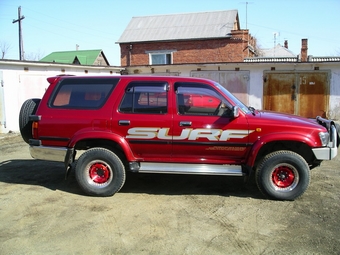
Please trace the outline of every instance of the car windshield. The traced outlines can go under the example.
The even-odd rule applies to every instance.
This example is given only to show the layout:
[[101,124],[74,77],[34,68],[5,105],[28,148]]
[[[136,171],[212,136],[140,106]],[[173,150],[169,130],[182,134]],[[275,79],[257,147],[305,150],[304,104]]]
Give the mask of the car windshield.
[[248,107],[244,104],[237,98],[225,88],[223,86],[216,82],[214,82],[214,85],[220,90],[231,100],[245,113],[251,113],[251,112]]

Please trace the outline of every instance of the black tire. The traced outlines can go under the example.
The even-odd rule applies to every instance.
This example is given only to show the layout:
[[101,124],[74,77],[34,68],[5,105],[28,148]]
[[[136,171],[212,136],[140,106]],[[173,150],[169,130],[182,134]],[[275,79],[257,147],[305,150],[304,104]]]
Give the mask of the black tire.
[[24,102],[21,107],[19,115],[19,127],[21,135],[23,139],[26,143],[29,143],[29,139],[32,139],[32,121],[29,121],[29,116],[35,114],[41,100],[42,99],[32,98],[34,99],[29,99]]
[[85,193],[89,195],[100,196],[104,197],[113,195],[121,189],[125,182],[126,175],[124,165],[118,156],[111,151],[107,149],[101,148],[91,148],[85,152],[80,156],[76,165],[75,172],[75,176],[77,181],[79,185]]
[[298,154],[291,151],[277,151],[267,155],[258,166],[256,172],[256,177],[257,186],[264,195],[272,199],[281,200],[293,200],[299,197],[307,190],[310,180],[310,169],[303,157]]
[[340,125],[337,123],[334,124],[337,132],[337,147],[339,147],[340,143]]

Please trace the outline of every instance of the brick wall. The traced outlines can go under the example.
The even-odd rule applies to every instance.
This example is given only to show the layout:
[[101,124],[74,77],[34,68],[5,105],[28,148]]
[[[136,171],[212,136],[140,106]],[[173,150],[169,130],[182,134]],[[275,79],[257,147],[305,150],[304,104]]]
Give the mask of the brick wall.
[[252,43],[252,39],[248,35],[248,30],[233,30],[231,38],[227,38],[203,40],[197,40],[162,42],[152,42],[140,43],[126,44],[120,44],[121,50],[121,66],[130,66],[149,65],[149,56],[148,51],[166,50],[173,51],[173,64],[200,63],[236,62],[243,62],[243,58],[248,57],[248,38]]
[[308,39],[302,39],[301,52],[301,61],[303,62],[307,62],[308,58]]

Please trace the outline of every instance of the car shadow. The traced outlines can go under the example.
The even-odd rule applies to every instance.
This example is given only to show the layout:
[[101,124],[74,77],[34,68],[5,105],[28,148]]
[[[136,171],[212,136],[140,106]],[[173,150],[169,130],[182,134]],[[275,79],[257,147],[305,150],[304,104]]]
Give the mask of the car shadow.
[[[243,177],[212,176],[200,175],[185,175],[163,174],[141,174],[128,172],[125,183],[123,187],[119,192],[126,193],[141,193],[157,195],[209,195],[246,197],[260,199],[264,198],[257,188],[253,177],[251,177],[246,183]],[[12,184],[31,185],[41,186],[51,190],[60,190],[64,192],[85,196],[84,192],[81,190],[76,181],[73,168],[70,172],[66,180],[65,175],[64,163],[56,162],[35,160],[31,160],[11,160],[0,162],[0,182]]]
[[264,198],[256,186],[254,178],[250,177],[247,181],[242,177],[219,176],[207,175],[161,174],[150,174],[128,173],[126,181],[120,192],[129,193],[146,193],[160,195],[208,195],[227,196],[246,197],[258,199],[262,199]]
[[12,184],[30,185],[41,186],[51,190],[61,190],[66,192],[71,193],[82,195],[82,191],[77,184],[74,178],[65,179],[65,171],[63,163],[57,162],[36,160],[32,159],[26,160],[11,160],[0,162],[0,182]]

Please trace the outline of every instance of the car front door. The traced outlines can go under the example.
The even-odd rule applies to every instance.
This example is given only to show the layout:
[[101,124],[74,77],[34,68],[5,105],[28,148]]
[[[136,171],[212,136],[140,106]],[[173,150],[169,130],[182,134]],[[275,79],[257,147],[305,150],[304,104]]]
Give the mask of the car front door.
[[194,82],[178,82],[173,85],[176,96],[174,99],[177,106],[177,114],[174,115],[173,132],[173,160],[177,162],[226,164],[239,163],[248,151],[248,125],[245,116],[234,117],[232,114],[232,105],[227,98],[223,97],[217,88],[207,84]]

